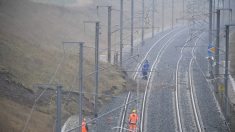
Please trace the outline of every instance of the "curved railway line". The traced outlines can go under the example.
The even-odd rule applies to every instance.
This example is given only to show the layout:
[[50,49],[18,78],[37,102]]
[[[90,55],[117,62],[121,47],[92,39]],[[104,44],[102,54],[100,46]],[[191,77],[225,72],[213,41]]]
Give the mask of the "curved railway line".
[[[196,56],[194,54],[198,41],[201,37],[199,33],[196,33],[195,36],[191,36],[185,41],[180,50],[178,62],[176,59],[175,76],[175,90],[172,98],[174,98],[175,106],[172,107],[176,111],[175,114],[177,116],[173,117],[176,119],[175,125],[175,130],[181,132],[191,131],[204,132],[203,121],[202,123],[200,112],[198,107],[193,78],[192,68],[194,60],[196,60]],[[145,122],[146,108],[146,104],[148,101],[149,94],[152,87],[152,83],[154,79],[155,70],[157,69],[161,59],[166,50],[173,42],[183,31],[188,31],[188,28],[183,28],[179,30],[173,30],[167,33],[157,41],[156,41],[152,47],[148,50],[143,58],[137,66],[134,74],[132,75],[135,80],[138,78],[140,69],[145,59],[154,58],[152,62],[147,81],[141,81],[144,82],[144,91],[143,95],[139,96],[137,91],[137,97],[133,97],[136,95],[129,92],[127,95],[122,106],[119,107],[122,108],[120,117],[120,121],[117,127],[113,127],[112,129],[117,129],[117,132],[130,131],[126,126],[127,125],[128,113],[131,108],[131,103],[135,104],[139,100],[143,101],[140,102],[141,106],[136,108],[139,114],[139,119],[137,123],[137,131],[142,132],[146,131],[145,126],[146,126]],[[181,94],[189,94],[182,98],[185,98],[187,98],[186,103],[181,101],[182,97]],[[185,108],[188,109],[187,113],[183,113]],[[194,125],[189,126],[187,123],[187,121]],[[159,42],[161,42],[161,46],[156,47]],[[181,86],[180,80],[185,83]],[[187,47],[191,47],[190,51]],[[151,54],[152,50],[155,54]],[[182,93],[186,91],[188,93]],[[136,98],[133,101],[132,98]],[[184,76],[181,78],[182,74]],[[196,39],[194,38],[199,37]]]
[[[192,65],[194,58],[195,60],[195,56],[194,54],[195,48],[200,37],[194,42],[194,45],[191,51],[191,56],[189,64],[188,67],[189,86],[188,84],[190,96],[192,106],[188,106],[188,107],[192,107],[194,117],[197,131],[200,132],[204,131],[201,129],[203,128],[202,125],[203,125],[202,122],[200,122],[199,116],[200,114],[198,110],[197,110],[195,93],[194,90],[193,80],[192,71]],[[184,130],[182,120],[183,116],[182,118],[181,112],[182,110],[180,109],[179,88],[180,90],[179,81],[179,72],[180,62],[183,61],[183,52],[185,48],[191,40],[189,38],[185,43],[183,47],[182,47],[180,52],[181,54],[181,55],[177,63],[176,73],[175,78],[176,76],[176,88],[175,97],[177,120],[178,131],[181,132],[185,131]]]
[[[198,130],[198,132],[202,132],[203,131],[202,128],[203,128],[202,125],[203,127],[202,121],[201,123],[199,118],[200,114],[200,113],[197,108],[196,105],[195,89],[194,84],[193,86],[193,81],[192,68],[192,64],[194,59],[196,59],[196,55],[195,57],[194,52],[196,48],[194,46],[191,52],[192,56],[192,57],[190,61],[189,68],[189,72],[190,90],[191,100],[193,105],[194,115],[195,117]],[[197,45],[198,41],[201,36],[199,36],[199,37],[196,41],[194,45],[195,46]]]
[[[140,117],[138,122],[138,126],[139,132],[144,132],[145,109],[147,101],[149,90],[150,88],[151,90],[151,84],[153,80],[154,72],[153,72],[157,67],[159,62],[160,62],[162,54],[164,53],[166,49],[176,37],[186,29],[182,29],[174,33],[174,29],[166,34],[153,44],[147,52],[143,58],[137,66],[135,71],[133,74],[133,79],[135,80],[138,78],[140,69],[144,60],[150,57],[153,50],[159,42],[160,42],[164,43],[159,47],[159,51],[157,51],[157,56],[153,58],[155,59],[151,66],[147,81],[146,81],[144,90],[144,94],[142,100],[141,108],[138,109]],[[195,41],[190,53],[191,53],[191,57],[189,63],[187,71],[188,71],[188,84],[190,96],[191,106],[187,107],[192,107],[192,111],[191,116],[193,115],[193,118],[196,125],[196,131],[201,132],[203,132],[203,124],[200,117],[200,113],[197,105],[197,101],[194,88],[192,70],[192,66],[193,62],[196,58],[194,54],[195,48],[197,44],[200,37],[198,37]],[[189,41],[193,41],[196,38],[191,38],[192,36],[185,42],[180,51],[180,57],[176,64],[175,81],[176,85],[175,92],[175,104],[176,116],[177,124],[176,125],[179,132],[181,132],[186,131],[184,130],[182,123],[183,125],[180,105],[179,92],[180,87],[179,82],[179,70],[180,64],[183,60],[184,53],[183,53],[187,46],[189,46]],[[125,106],[122,111],[121,115],[121,119],[119,132],[123,132],[123,130],[129,130],[125,128],[124,127],[125,121],[127,114],[128,107],[128,103],[130,99],[130,92],[129,92],[126,98],[125,102]],[[166,36],[171,36],[169,38]],[[167,39],[165,40],[164,40],[166,37]]]
[[[187,29],[182,29],[174,33],[174,30],[169,32],[162,37],[157,41],[154,44],[147,52],[143,58],[137,66],[137,67],[134,74],[133,75],[134,80],[135,80],[139,77],[138,71],[140,71],[141,66],[145,59],[150,58],[151,54],[151,52],[158,43],[160,42],[164,43],[159,47],[159,50],[156,56],[154,56],[154,61],[151,66],[147,81],[145,83],[144,89],[144,93],[143,97],[141,97],[142,101],[141,108],[138,109],[139,117],[140,117],[137,125],[138,125],[139,132],[143,132],[145,131],[144,127],[145,123],[145,109],[147,101],[149,90],[150,88],[151,90],[151,83],[152,83],[155,72],[153,72],[157,67],[161,59],[161,57],[167,48],[176,37],[186,30]],[[199,118],[200,115],[197,109],[195,96],[194,91],[192,72],[192,65],[193,61],[195,58],[194,54],[195,46],[196,46],[199,39],[198,37],[196,41],[194,44],[194,46],[191,51],[191,55],[190,62],[188,66],[189,85],[190,95],[191,102],[193,110],[193,113],[190,114],[194,116],[196,126],[198,132],[202,132],[202,125],[203,125]],[[175,101],[177,126],[179,132],[183,132],[184,130],[182,124],[182,118],[183,118],[180,113],[180,108],[179,89],[178,83],[179,77],[178,75],[179,71],[179,67],[181,60],[182,62],[184,48],[188,46],[190,40],[191,42],[193,38],[189,38],[182,47],[180,53],[180,57],[177,63],[176,72],[175,71],[176,81]],[[131,92],[129,92],[124,102],[124,107],[121,113],[121,120],[119,124],[119,132],[123,132],[124,130],[128,130],[125,126],[125,121],[127,118],[128,104],[130,100],[131,96]],[[167,36],[171,36],[165,40],[163,39],[167,37]]]
[[157,65],[158,64],[160,60],[162,55],[167,47],[169,46],[171,41],[176,38],[176,36],[180,34],[180,33],[184,31],[184,29],[182,29],[182,30],[173,35],[170,39],[167,40],[161,48],[157,55],[156,59],[155,59],[153,64],[152,64],[148,79],[146,84],[145,89],[142,105],[140,123],[140,131],[143,132],[144,132],[144,120],[145,112],[146,100],[148,96],[149,87],[151,84],[153,80],[152,76],[154,76],[154,72],[151,71],[154,71],[156,69]]
[[[145,110],[146,102],[148,95],[149,87],[151,84],[153,80],[152,79],[153,74],[154,76],[154,72],[153,72],[159,62],[161,57],[165,50],[170,44],[170,42],[176,38],[176,36],[177,36],[185,30],[184,28],[180,29],[180,30],[173,34],[174,30],[171,31],[166,34],[157,41],[154,44],[148,51],[140,62],[137,66],[136,71],[133,75],[134,80],[136,80],[138,75],[138,71],[140,71],[141,66],[145,59],[146,59],[151,55],[150,53],[154,48],[160,42],[165,38],[168,36],[170,36],[169,38],[163,42],[163,45],[161,45],[160,49],[158,52],[156,57],[154,57],[155,59],[150,69],[149,75],[147,81],[145,85],[145,89],[143,97],[143,99],[140,111],[140,121],[138,122],[139,126],[139,128],[140,132],[143,132],[144,130],[144,120]],[[119,129],[119,132],[121,132],[123,131],[124,127],[124,119],[126,118],[127,108],[128,110],[127,106],[129,98],[129,94],[128,93],[125,103],[126,104],[121,114],[121,122],[119,127],[123,129]],[[169,35],[173,35],[171,36]]]

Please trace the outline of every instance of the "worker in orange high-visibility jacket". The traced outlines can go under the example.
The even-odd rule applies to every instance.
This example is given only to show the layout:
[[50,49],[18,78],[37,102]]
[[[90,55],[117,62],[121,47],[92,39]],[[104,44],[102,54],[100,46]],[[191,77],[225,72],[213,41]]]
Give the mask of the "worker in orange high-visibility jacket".
[[86,123],[86,119],[84,118],[82,122],[82,132],[88,132],[88,128]]
[[137,125],[138,116],[135,109],[133,110],[132,111],[132,112],[129,117],[129,127],[130,131],[136,131],[137,128],[136,123]]

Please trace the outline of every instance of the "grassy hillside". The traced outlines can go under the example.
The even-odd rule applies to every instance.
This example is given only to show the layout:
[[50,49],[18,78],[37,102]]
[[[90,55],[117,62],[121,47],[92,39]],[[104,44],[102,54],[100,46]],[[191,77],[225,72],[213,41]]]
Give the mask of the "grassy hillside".
[[[0,18],[1,20],[0,24],[2,28],[0,30],[0,37],[1,65],[5,66],[21,82],[28,88],[32,88],[32,85],[36,83],[49,83],[59,63],[61,64],[55,77],[52,81],[52,83],[61,83],[65,85],[65,88],[71,87],[74,81],[74,77],[77,76],[78,63],[78,46],[74,45],[65,45],[65,53],[63,50],[62,41],[81,41],[85,39],[89,40],[93,35],[87,36],[83,31],[83,27],[79,27],[83,25],[81,20],[86,20],[85,14],[78,10],[74,10],[51,5],[37,4],[25,1],[17,2],[13,0],[6,1],[1,4],[1,14]],[[94,49],[85,48],[85,75],[93,71],[94,67],[94,61],[93,57],[94,53]],[[108,79],[103,75],[112,70],[115,78],[121,75],[117,72],[115,72],[115,68],[111,68],[110,70],[101,72],[101,79]],[[101,89],[103,87],[110,87],[116,84],[120,84],[125,81],[121,79],[115,79],[115,82],[109,81],[110,85],[108,86],[101,85]],[[88,90],[91,86],[90,83],[86,83]],[[86,43],[87,46],[92,46],[92,43]],[[101,64],[101,67],[110,67],[109,66]],[[89,78],[84,81],[90,82]],[[65,56],[64,60],[60,60]]]
[[[65,91],[78,91],[78,85],[76,76],[78,75],[78,46],[74,45],[65,45],[63,50],[62,41],[87,41],[94,37],[94,35],[90,34],[92,27],[88,25],[87,32],[84,32],[82,25],[83,25],[83,20],[89,19],[89,15],[82,13],[84,9],[80,8],[75,10],[54,5],[41,4],[29,2],[26,0],[19,1],[15,0],[1,0],[0,5],[0,67],[11,76],[8,78],[1,78],[0,91],[1,89],[0,100],[1,109],[0,114],[0,131],[22,131],[31,108],[35,99],[39,94],[41,90],[33,86],[39,83],[58,83],[63,84]],[[55,91],[50,90],[38,101],[38,105],[32,115],[27,131],[52,131],[54,125],[55,103]],[[115,67],[107,64],[101,63],[100,67],[104,67],[107,69],[100,72],[100,93],[103,93],[112,89],[114,94],[116,94],[122,90],[125,86],[124,74]],[[85,54],[84,65],[86,78],[85,79],[84,91],[90,93],[94,93],[94,78],[87,75],[94,71],[94,61],[93,57],[94,53],[94,49],[86,48],[84,52]],[[68,102],[68,98],[64,98],[63,105],[65,108],[63,111],[63,122],[69,117],[69,115],[77,113],[77,96],[74,92]],[[89,101],[94,97],[90,94],[85,94],[86,102],[85,113],[89,114],[91,112],[92,102]],[[86,46],[93,46],[93,43],[86,43]],[[27,94],[27,90],[31,90],[31,94]],[[5,73],[1,73],[0,76],[5,76]],[[104,96],[99,99],[105,100]],[[5,80],[10,80],[8,84]],[[18,82],[22,86],[18,87]],[[116,87],[115,90],[111,88]]]
[[[94,74],[90,75],[95,69],[94,62],[94,49],[89,47],[94,47],[95,29],[94,24],[86,24],[85,27],[83,22],[87,20],[101,20],[100,39],[100,45],[101,49],[107,48],[107,9],[103,8],[99,10],[99,16],[97,18],[96,5],[112,5],[114,10],[112,12],[112,31],[117,30],[119,22],[119,0],[65,0],[50,0],[46,1],[38,0],[0,0],[0,92],[0,104],[2,109],[0,109],[0,131],[22,131],[35,99],[43,89],[36,88],[35,84],[46,84],[50,83],[54,84],[58,83],[63,84],[64,89],[63,108],[63,122],[71,115],[77,113],[77,93],[79,84],[77,80],[78,70],[78,45],[61,45],[65,41],[84,41],[86,46],[85,50],[84,67],[84,91],[87,93],[94,93]],[[55,116],[55,91],[50,88],[42,97],[39,101],[30,121],[27,131],[39,132],[44,131],[53,131]],[[125,80],[125,74],[117,67],[101,61],[100,68],[106,69],[100,71],[100,85],[99,94],[107,94],[116,95],[126,88],[127,80]],[[130,1],[124,1],[124,34],[125,34],[123,43],[130,44],[130,31],[125,29],[130,29]],[[135,38],[140,37],[140,29],[141,21],[140,17],[141,5],[141,0],[137,0],[135,4],[135,25],[138,29],[135,29]],[[93,102],[93,98],[92,94],[85,94],[85,114],[90,114]],[[119,49],[119,33],[117,32],[112,35],[112,42],[113,50]],[[149,20],[151,2],[146,3],[146,17],[146,26],[150,26],[151,22]],[[170,6],[167,6],[165,11],[167,15],[165,23],[165,26],[170,24],[170,19],[169,12]],[[160,16],[161,10],[156,10],[157,15],[156,20],[159,27],[161,19]],[[109,99],[103,95],[99,95],[100,105]],[[107,51],[102,50],[101,54],[106,54]],[[151,29],[146,29],[146,32],[151,32]],[[160,3],[156,5],[160,8]],[[176,12],[180,13],[180,8]]]

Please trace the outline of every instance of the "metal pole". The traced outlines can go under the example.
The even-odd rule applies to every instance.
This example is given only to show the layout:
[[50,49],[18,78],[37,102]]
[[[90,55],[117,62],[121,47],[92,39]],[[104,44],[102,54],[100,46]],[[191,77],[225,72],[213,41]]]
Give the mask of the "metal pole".
[[[83,117],[82,113],[82,109],[83,99],[82,101],[83,93],[83,42],[79,42],[80,46],[79,59],[79,85],[80,89],[79,93],[80,91],[79,102],[80,107],[79,108],[80,114],[79,121],[79,125],[82,126],[82,121]],[[82,132],[82,127],[78,130],[80,130],[80,132]]]
[[173,30],[174,17],[174,0],[172,0],[172,28]]
[[232,10],[233,9],[229,8],[230,9],[229,18],[229,24],[233,23],[232,22]]
[[229,25],[225,25],[226,39],[226,45],[225,49],[226,47],[225,54],[226,54],[225,59],[225,67],[224,82],[225,89],[224,93],[225,97],[224,95],[224,103],[225,101],[224,108],[224,115],[227,122],[228,117],[227,116],[228,100],[227,101],[228,97],[228,67],[229,51]]
[[95,79],[95,92],[94,107],[94,117],[96,118],[98,116],[97,113],[97,100],[99,85],[99,22],[96,22],[96,32],[95,47],[95,72],[96,70]]
[[154,37],[154,33],[155,21],[155,17],[154,19],[155,15],[155,0],[153,0],[152,7],[152,38]]
[[216,21],[215,17],[215,13],[214,15],[215,9],[215,0],[212,0],[212,30],[216,29],[215,28],[215,19]]
[[230,24],[233,22],[233,18],[232,15],[233,17],[232,13],[233,13],[231,9],[230,16]]
[[142,40],[141,38],[142,42],[141,40],[142,45],[144,45],[144,21],[145,17],[144,19],[145,11],[144,5],[145,7],[144,2],[144,0],[142,0]]
[[134,19],[134,0],[131,0],[131,57],[133,54],[133,33]]
[[111,63],[111,15],[112,7],[110,6],[108,6],[108,62]]
[[[222,12],[222,25],[224,25],[224,20],[225,16],[224,18],[224,12]],[[222,0],[222,8],[224,9],[225,8],[224,1],[225,0]]]
[[182,12],[183,16],[183,25],[184,23],[184,11],[185,13],[184,9],[185,11],[184,6],[185,0],[183,0],[183,14]]
[[213,43],[212,42],[212,0],[209,0],[209,44]]
[[112,53],[111,46],[112,48],[111,41],[111,33],[112,35],[111,28],[111,17],[112,13],[111,15],[112,10],[112,6],[97,6],[97,14],[98,12],[98,8],[101,7],[107,7],[108,9],[108,30],[107,34],[108,40],[108,44],[107,48],[108,46],[107,50],[108,48],[107,53],[107,59],[108,63],[111,63],[111,51]]
[[56,118],[56,132],[61,132],[61,92],[62,86],[58,85],[60,86],[57,86],[57,97],[56,104],[57,102],[56,116],[57,120]]
[[[220,11],[218,8],[216,14],[217,12],[217,28],[216,32],[217,30],[216,35],[216,44],[215,49],[216,47],[215,56],[216,63],[215,68],[215,73],[216,79],[219,75],[219,51],[220,45],[219,44],[220,38],[219,34],[220,36]],[[218,92],[218,80],[216,83],[215,91]]]
[[[209,0],[209,45],[212,45],[212,0]],[[212,66],[209,62],[208,66],[209,64],[208,68],[209,66],[209,73],[210,77],[214,76],[212,74]]]
[[123,41],[122,39],[123,35],[123,0],[120,0],[120,66],[122,66],[122,55]]
[[162,0],[162,31],[164,31],[164,0]]
[[220,9],[220,1],[222,0],[217,0],[217,9]]

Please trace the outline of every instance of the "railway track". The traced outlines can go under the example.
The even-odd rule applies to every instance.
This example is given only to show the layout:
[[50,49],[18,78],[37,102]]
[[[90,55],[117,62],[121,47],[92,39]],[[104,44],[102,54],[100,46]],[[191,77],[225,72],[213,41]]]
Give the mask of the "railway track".
[[162,40],[169,36],[172,35],[170,34],[176,31],[174,30],[173,30],[169,32],[163,36],[152,45],[145,55],[140,62],[141,63],[138,63],[135,69],[136,73],[135,71],[133,74],[133,79],[136,80],[139,72],[136,71],[139,71],[140,70],[143,63],[144,63],[144,59],[145,61],[148,57],[151,51],[156,47],[159,42],[164,41]]
[[[151,88],[151,84],[153,80],[152,77],[153,75],[154,77],[154,72],[153,72],[156,68],[160,60],[162,55],[167,47],[169,46],[171,41],[178,35],[184,30],[182,30],[171,36],[173,37],[168,38],[160,48],[156,57],[150,69],[151,69],[149,75],[148,80],[146,81],[144,94],[143,96],[143,100],[141,105],[141,109],[139,109],[140,117],[140,121],[138,122],[139,126],[139,128],[138,126],[140,132],[144,132],[145,128],[144,130],[145,108],[146,106],[149,88]],[[193,111],[193,113],[195,120],[197,128],[197,131],[202,132],[202,125],[200,121],[199,116],[196,105],[196,101],[194,93],[193,81],[192,72],[191,74],[192,68],[192,63],[195,56],[193,55],[195,48],[194,46],[191,51],[192,56],[190,60],[190,63],[188,67],[188,71],[190,90],[190,95]],[[177,63],[176,74],[176,90],[175,95],[176,105],[176,109],[178,129],[179,132],[183,132],[181,120],[180,112],[178,95],[179,91],[178,92],[179,87],[177,81],[178,83],[178,78],[179,66],[180,62],[182,59],[183,55],[183,51],[187,45],[188,44],[187,42],[192,40],[188,39],[185,44],[181,49],[181,56],[179,59]],[[126,105],[122,112],[122,119],[120,124],[120,128],[124,128],[124,129],[120,129],[119,132],[123,132],[121,131],[125,130],[124,125],[125,123],[126,115],[128,107],[129,93],[125,101]],[[169,35],[173,32],[170,32],[165,35],[152,46],[144,57],[138,65],[136,69],[136,71],[140,71],[141,66],[145,59],[147,59],[150,55],[151,49],[152,51],[155,45],[159,42],[165,37],[168,35]],[[136,72],[133,74],[133,78],[136,80],[138,76],[138,72]],[[197,43],[197,40],[194,45],[195,47]]]
[[128,104],[129,100],[130,102],[131,92],[129,92],[126,98],[124,103],[124,107],[122,112],[121,115],[121,119],[119,127],[119,132],[124,132],[122,131],[126,129],[124,126],[126,122],[125,121],[127,114]]
[[[133,78],[136,80],[138,76],[138,71],[140,71],[141,66],[145,59],[149,58],[151,55],[150,53],[159,42],[163,41],[161,47],[156,47],[161,49],[158,51],[157,58],[155,55],[154,60],[154,61],[150,69],[149,76],[146,82],[144,87],[145,87],[144,95],[143,96],[143,100],[141,106],[137,111],[140,111],[137,113],[140,113],[140,119],[138,123],[139,128],[138,126],[139,131],[142,132],[144,131],[144,119],[146,102],[148,94],[149,87],[151,84],[153,80],[152,79],[153,74],[154,76],[154,72],[152,72],[155,68],[159,62],[160,59],[166,48],[170,45],[170,41],[171,41],[176,38],[177,34],[178,35],[186,29],[182,29],[176,32],[177,33],[171,34],[175,31],[172,31],[168,33],[161,38],[157,41],[154,44],[148,51],[146,54],[137,66],[137,67],[135,71],[137,71],[133,74]],[[130,97],[129,93],[125,101],[125,106],[122,111],[121,116],[121,120],[119,128],[122,128],[118,130],[120,131],[118,132],[122,132],[123,130],[127,130],[124,126],[127,113],[128,107],[128,101]],[[165,38],[167,39],[164,42],[163,39]],[[171,37],[167,38],[165,37],[170,36]]]
[[[188,67],[188,81],[189,93],[191,105],[191,107],[190,104],[186,107],[190,107],[192,108],[192,112],[190,116],[194,115],[193,116],[192,120],[193,119],[195,123],[196,129],[196,131],[194,127],[193,129],[192,126],[187,126],[187,123],[184,122],[187,121],[182,119],[184,118],[182,112],[184,110],[180,109],[180,107],[181,102],[179,101],[181,100],[179,96],[180,96],[180,93],[184,90],[180,90],[184,88],[184,87],[179,84],[180,83],[179,80],[180,66],[181,62],[183,62],[184,53],[183,53],[185,48],[189,43],[190,39],[187,40],[184,45],[181,49],[181,55],[177,63],[176,72],[176,76],[175,74],[176,80],[176,89],[175,94],[176,112],[177,121],[178,131],[180,132],[187,131],[189,131],[185,129],[191,128],[191,131],[195,131],[202,132],[203,125],[201,121],[200,120],[200,113],[197,108],[196,103],[196,99],[194,89],[192,71],[192,64],[194,59],[196,58],[194,54],[195,48],[200,37],[194,42],[194,43],[193,47],[190,53],[191,53],[191,56]],[[184,93],[185,95],[187,94],[185,93]]]
[[176,36],[177,36],[185,30],[184,28],[183,30],[181,30],[175,34],[166,41],[164,43],[157,55],[155,59],[153,64],[152,64],[149,76],[146,84],[145,89],[142,105],[141,113],[140,128],[140,132],[144,132],[144,125],[145,121],[144,123],[145,117],[145,108],[147,101],[146,102],[148,95],[149,89],[151,89],[151,85],[153,80],[153,77],[155,72],[153,72],[156,68],[157,67],[162,55],[166,49],[170,44],[170,42],[176,38]]

